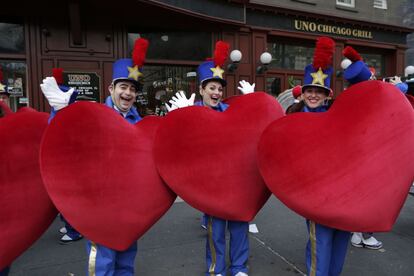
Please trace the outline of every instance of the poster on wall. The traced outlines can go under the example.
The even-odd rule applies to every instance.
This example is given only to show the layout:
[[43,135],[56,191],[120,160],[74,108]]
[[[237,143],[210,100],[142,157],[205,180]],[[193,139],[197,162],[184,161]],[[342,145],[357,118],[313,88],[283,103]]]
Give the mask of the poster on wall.
[[23,83],[22,78],[18,78],[14,79],[10,78],[8,80],[8,92],[9,92],[11,97],[23,97]]
[[65,85],[69,87],[74,87],[78,91],[78,95],[76,99],[78,101],[82,100],[87,101],[91,101],[100,102],[100,76],[95,72],[63,72],[63,81]]

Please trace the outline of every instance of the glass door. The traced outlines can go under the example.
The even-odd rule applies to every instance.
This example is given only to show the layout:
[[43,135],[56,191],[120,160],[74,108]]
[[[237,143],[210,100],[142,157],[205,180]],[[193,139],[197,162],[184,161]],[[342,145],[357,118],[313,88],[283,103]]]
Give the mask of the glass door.
[[285,110],[292,104],[294,103],[294,98],[292,94],[292,88],[298,85],[303,85],[303,75],[299,74],[287,73],[268,73],[266,80],[266,92],[276,98]]
[[27,67],[25,61],[14,61],[0,60],[0,100],[5,102],[13,111],[17,111],[17,109],[21,107],[28,106],[27,87],[26,77],[27,75]]
[[149,115],[155,115],[162,116],[166,114],[166,109],[164,104],[169,102],[172,96],[178,91],[183,90],[188,98],[193,92],[198,96],[198,91],[196,73],[196,67],[190,66],[158,65],[146,65],[143,67],[144,79],[144,86],[143,91],[137,97],[136,105],[139,111],[142,116]]

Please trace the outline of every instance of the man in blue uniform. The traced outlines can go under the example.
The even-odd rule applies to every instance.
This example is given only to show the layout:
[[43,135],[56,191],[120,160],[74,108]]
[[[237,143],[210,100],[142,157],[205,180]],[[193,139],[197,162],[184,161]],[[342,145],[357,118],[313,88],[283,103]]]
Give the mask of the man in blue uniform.
[[[113,66],[113,80],[109,87],[110,96],[106,97],[105,104],[133,125],[142,119],[133,105],[136,99],[137,93],[142,87],[141,78],[143,75],[141,71],[142,63],[139,67],[132,59],[120,59],[115,62]],[[89,259],[88,264],[88,275],[93,276],[130,276],[134,275],[134,262],[137,252],[137,243],[135,242],[128,248],[123,251],[117,251],[89,240],[87,240],[87,247]],[[57,111],[67,106],[70,102],[71,94],[73,90],[65,93],[58,88],[55,78],[50,77],[45,79],[41,85],[42,91],[48,100],[51,106]]]

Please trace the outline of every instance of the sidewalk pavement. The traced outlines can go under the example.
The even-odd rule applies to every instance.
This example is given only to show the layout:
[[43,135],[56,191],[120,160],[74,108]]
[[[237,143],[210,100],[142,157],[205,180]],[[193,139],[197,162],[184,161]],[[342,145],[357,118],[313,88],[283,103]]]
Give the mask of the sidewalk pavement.
[[[136,260],[136,275],[143,276],[202,276],[205,269],[205,239],[206,231],[200,227],[202,214],[183,202],[176,202],[173,206],[138,242],[138,254]],[[272,196],[252,223],[257,225],[259,233],[250,234],[250,242],[249,275],[264,276],[305,275],[305,247],[307,240],[307,236],[305,220],[288,209],[273,196]],[[409,195],[393,230],[389,233],[377,233],[375,236],[384,243],[383,249],[375,250],[356,248],[349,246],[343,276],[386,276],[390,275],[405,276],[414,275],[414,197]],[[86,244],[84,240],[65,245],[59,244],[60,235],[57,230],[61,227],[61,222],[57,218],[46,233],[28,250],[13,263],[10,276],[77,276],[86,275],[87,265]]]

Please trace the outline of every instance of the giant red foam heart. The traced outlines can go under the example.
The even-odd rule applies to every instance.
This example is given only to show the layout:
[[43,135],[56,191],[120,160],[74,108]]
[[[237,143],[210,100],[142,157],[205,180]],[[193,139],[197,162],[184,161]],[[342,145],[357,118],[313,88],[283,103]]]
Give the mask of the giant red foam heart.
[[205,107],[190,107],[173,111],[161,123],[155,139],[154,154],[159,173],[169,186],[173,190],[188,203],[194,207],[208,214],[225,219],[243,221],[251,221],[269,197],[270,193],[264,184],[258,170],[256,159],[256,149],[260,134],[270,122],[284,115],[283,111],[275,99],[265,93],[257,92],[233,99],[229,108],[224,112],[217,112]]
[[93,241],[117,250],[123,250],[127,248],[150,228],[171,206],[176,196],[162,181],[156,170],[152,155],[153,136],[158,125],[160,118],[156,117],[149,117],[134,125],[130,124],[112,109],[99,104],[84,102],[80,102],[60,111],[52,121],[45,134],[41,150],[41,165],[42,175],[48,191],[56,206],[68,221],[81,233]]
[[36,241],[48,227],[56,216],[57,212],[47,194],[41,178],[39,164],[39,151],[42,134],[47,125],[48,114],[37,112],[25,112],[17,114],[11,113],[7,117],[0,119],[0,141],[1,145],[0,158],[0,200],[1,204],[0,213],[0,270],[8,265]]
[[274,122],[264,131],[259,146],[259,167],[267,185],[276,196],[289,207],[301,215],[318,223],[339,229],[361,232],[389,231],[394,223],[403,204],[414,177],[414,111],[404,96],[392,85],[377,81],[368,81],[353,86],[340,95],[328,112],[322,113],[296,113]]

